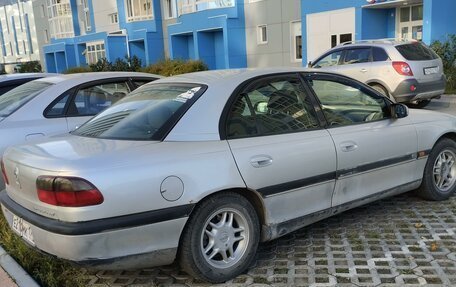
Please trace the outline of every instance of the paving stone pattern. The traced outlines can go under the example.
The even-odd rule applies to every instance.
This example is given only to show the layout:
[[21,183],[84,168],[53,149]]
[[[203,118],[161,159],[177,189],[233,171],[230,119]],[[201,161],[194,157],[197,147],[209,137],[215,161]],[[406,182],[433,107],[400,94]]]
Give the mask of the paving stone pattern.
[[[432,202],[424,201],[410,194],[406,194],[367,205],[344,213],[304,228],[282,238],[260,245],[257,261],[246,273],[220,286],[410,286],[456,286],[456,197],[444,202]],[[88,286],[212,286],[193,279],[174,265],[165,267],[131,271],[85,271]]]

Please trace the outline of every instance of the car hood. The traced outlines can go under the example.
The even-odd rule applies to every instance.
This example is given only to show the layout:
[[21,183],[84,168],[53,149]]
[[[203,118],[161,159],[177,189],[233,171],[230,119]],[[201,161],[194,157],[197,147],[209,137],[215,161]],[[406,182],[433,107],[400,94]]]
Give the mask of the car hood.
[[456,123],[456,118],[455,116],[439,112],[429,110],[411,109],[409,111],[409,115],[410,116],[406,117],[414,123],[417,124],[425,122],[446,121],[451,121],[455,123]]
[[86,169],[90,167],[97,170],[100,166],[98,163],[109,163],[110,167],[124,165],[127,158],[131,158],[136,152],[140,153],[143,147],[153,145],[159,143],[156,141],[141,141],[113,140],[92,138],[69,135],[52,137],[29,144],[11,147],[5,151],[3,159],[23,165],[45,170],[65,172],[80,168]]

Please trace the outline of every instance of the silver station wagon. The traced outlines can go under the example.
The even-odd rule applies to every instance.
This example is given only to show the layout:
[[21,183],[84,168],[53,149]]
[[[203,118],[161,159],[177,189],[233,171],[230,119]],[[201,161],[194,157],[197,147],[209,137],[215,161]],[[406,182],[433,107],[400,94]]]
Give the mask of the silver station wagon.
[[136,268],[169,264],[177,258],[185,270],[195,277],[212,282],[223,282],[245,271],[254,259],[258,244],[281,236],[327,217],[381,198],[413,190],[426,199],[441,200],[449,198],[455,191],[456,171],[456,117],[428,111],[413,110],[409,112],[406,106],[392,102],[364,84],[341,75],[313,70],[288,68],[281,69],[210,71],[167,78],[145,85],[96,116],[71,134],[10,148],[5,152],[1,165],[7,189],[0,193],[2,210],[11,228],[28,244],[44,252],[79,264],[107,268]]

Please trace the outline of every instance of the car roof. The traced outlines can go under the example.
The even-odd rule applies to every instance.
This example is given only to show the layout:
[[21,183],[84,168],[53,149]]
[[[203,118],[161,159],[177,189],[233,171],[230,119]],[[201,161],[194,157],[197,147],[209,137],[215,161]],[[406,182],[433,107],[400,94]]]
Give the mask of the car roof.
[[158,79],[163,78],[162,76],[148,73],[134,72],[90,72],[86,73],[64,74],[57,75],[52,77],[42,78],[35,81],[42,81],[51,83],[55,84],[63,82],[70,82],[75,84],[106,79],[114,78],[129,77],[157,78]]
[[263,68],[241,69],[214,70],[208,71],[191,73],[175,76],[164,78],[154,82],[152,84],[167,83],[190,83],[210,85],[229,83],[230,85],[234,84],[238,84],[250,79],[260,76],[294,72],[322,72],[316,69],[312,69],[301,67],[277,67],[273,68]]
[[60,74],[50,73],[15,73],[17,74],[12,74],[0,75],[0,82],[13,81],[15,80],[35,78],[41,78],[55,76],[59,75]]
[[338,48],[349,47],[369,46],[388,47],[409,44],[419,43],[418,41],[412,40],[390,39],[379,39],[377,40],[365,40],[350,42],[342,43],[334,48]]

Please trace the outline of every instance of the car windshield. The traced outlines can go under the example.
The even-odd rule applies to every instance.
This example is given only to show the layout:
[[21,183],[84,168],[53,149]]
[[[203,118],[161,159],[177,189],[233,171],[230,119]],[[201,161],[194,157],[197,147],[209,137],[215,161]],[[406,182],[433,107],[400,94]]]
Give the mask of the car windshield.
[[76,130],[72,134],[81,136],[110,139],[131,140],[160,140],[180,118],[197,98],[201,95],[204,89],[201,85],[183,84],[153,84],[140,88],[114,105],[98,115]]
[[7,117],[13,113],[44,90],[54,84],[50,83],[41,81],[31,81],[33,82],[26,83],[16,88],[9,91],[1,96],[0,97],[0,117]]
[[405,59],[411,61],[422,61],[433,60],[438,59],[438,55],[431,49],[419,42],[415,42],[417,43],[407,44],[396,46],[396,48]]

